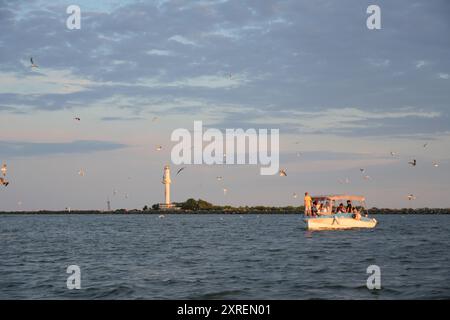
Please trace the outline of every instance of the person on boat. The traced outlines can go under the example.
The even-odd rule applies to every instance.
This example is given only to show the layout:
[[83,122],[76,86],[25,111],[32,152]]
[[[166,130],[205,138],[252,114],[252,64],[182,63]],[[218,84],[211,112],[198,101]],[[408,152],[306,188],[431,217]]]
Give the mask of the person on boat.
[[312,198],[310,197],[308,192],[305,192],[304,202],[305,214],[306,216],[310,216],[312,214],[311,207],[312,202]]
[[347,200],[347,204],[346,211],[348,213],[352,213],[353,209],[352,203],[351,200]]
[[319,209],[318,202],[316,201],[314,201],[312,206],[311,208],[312,216],[317,216],[319,212],[319,211],[318,207]]
[[345,208],[343,203],[340,203],[337,209],[336,208],[336,213],[346,213],[346,208]]

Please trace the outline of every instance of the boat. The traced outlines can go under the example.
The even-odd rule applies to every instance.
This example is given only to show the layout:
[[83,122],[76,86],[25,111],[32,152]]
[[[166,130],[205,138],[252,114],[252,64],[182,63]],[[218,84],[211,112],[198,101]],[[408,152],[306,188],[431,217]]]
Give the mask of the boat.
[[[354,195],[323,195],[319,196],[312,196],[312,201],[317,204],[312,216],[305,216],[304,221],[307,230],[338,230],[358,228],[374,228],[377,224],[377,220],[368,216],[368,212],[365,205],[365,197]],[[342,204],[347,202],[345,201],[350,201],[353,207],[351,212],[340,212],[336,204],[338,202]]]

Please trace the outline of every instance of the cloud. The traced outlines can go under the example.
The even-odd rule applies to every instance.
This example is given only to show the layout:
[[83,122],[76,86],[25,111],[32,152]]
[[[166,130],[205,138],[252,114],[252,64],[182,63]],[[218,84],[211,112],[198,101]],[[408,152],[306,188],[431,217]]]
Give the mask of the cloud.
[[42,156],[57,154],[91,153],[102,151],[107,151],[125,148],[127,146],[123,144],[108,141],[86,140],[81,140],[77,141],[59,143],[45,142],[31,142],[9,141],[0,141],[0,150],[3,157],[19,157]]
[[189,45],[196,46],[197,44],[195,42],[188,39],[180,35],[174,35],[167,40],[172,41],[174,41],[184,45]]
[[74,93],[86,90],[88,89],[86,88],[94,83],[87,79],[75,76],[70,70],[58,70],[47,68],[49,69],[41,69],[38,71],[31,71],[27,74],[23,75],[17,73],[9,72],[0,73],[0,94],[6,93],[11,94],[31,95],[62,94]]
[[429,65],[429,62],[424,60],[420,60],[416,62],[415,65],[416,68],[419,69],[421,68]]
[[152,49],[146,52],[148,55],[161,56],[173,56],[176,54],[173,51],[169,50],[164,50]]
[[446,80],[450,79],[450,75],[447,73],[439,73],[438,76],[441,80],[442,79]]
[[386,67],[390,66],[391,62],[389,59],[375,59],[369,58],[367,60],[370,65],[374,67]]

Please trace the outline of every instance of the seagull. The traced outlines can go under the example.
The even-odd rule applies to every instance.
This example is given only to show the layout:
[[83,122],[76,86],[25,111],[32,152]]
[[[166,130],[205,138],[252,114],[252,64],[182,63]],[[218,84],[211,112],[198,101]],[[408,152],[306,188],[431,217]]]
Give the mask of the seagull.
[[179,169],[176,174],[177,175],[187,167],[183,167]]
[[394,157],[398,155],[396,152],[390,152],[391,156]]
[[293,195],[294,198],[297,198],[298,197],[297,193],[294,192]]
[[7,165],[4,163],[1,168],[1,172],[4,177],[6,176],[7,170]]
[[35,64],[32,57],[30,58],[31,66],[29,67],[34,68],[38,68],[38,65]]
[[6,187],[10,184],[9,183],[5,178],[1,177],[0,178],[0,184],[4,186],[5,187]]
[[360,168],[360,172],[363,173],[365,172],[365,169],[364,168]]
[[415,166],[417,165],[417,163],[416,159],[411,160],[413,161],[408,162],[410,165]]
[[424,143],[426,144],[423,144],[423,148],[426,148],[428,145],[428,143]]
[[417,197],[412,194],[411,194],[407,196],[408,200],[415,200],[416,198]]
[[228,190],[227,188],[223,188],[223,192],[225,196],[226,195]]
[[279,175],[282,176],[287,176],[286,169],[280,169],[279,171]]
[[439,164],[437,162],[433,162],[433,166],[435,167],[439,167]]
[[83,169],[81,169],[78,171],[78,175],[83,176],[85,175],[85,173]]
[[162,146],[157,146],[156,150],[159,151],[163,150],[162,149]]
[[79,121],[80,121],[82,120],[78,117],[74,117],[74,120]]
[[215,178],[219,181],[223,180],[223,177],[222,176],[218,176]]
[[158,218],[162,219],[166,217],[164,215],[160,215],[159,214]]

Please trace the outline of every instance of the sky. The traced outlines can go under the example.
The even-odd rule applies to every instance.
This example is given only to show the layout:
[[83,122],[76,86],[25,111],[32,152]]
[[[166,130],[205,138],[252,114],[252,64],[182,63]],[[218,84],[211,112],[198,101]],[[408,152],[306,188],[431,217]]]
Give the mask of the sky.
[[[303,192],[314,194],[345,193],[366,195],[368,207],[450,207],[450,2],[443,0],[426,1],[296,0],[264,1],[251,0],[67,1],[0,1],[0,162],[7,164],[9,186],[0,188],[0,210],[18,210],[105,209],[108,198],[113,209],[133,209],[164,201],[164,190],[161,181],[164,165],[172,166],[172,201],[183,201],[190,197],[201,198],[216,204],[245,205],[301,205]],[[261,176],[259,165],[189,165],[178,175],[174,175],[180,167],[171,162],[171,133],[178,128],[193,130],[194,120],[200,120],[208,128],[280,129],[280,167],[286,169],[287,176]],[[381,8],[381,30],[368,30],[366,8],[373,3]],[[81,28],[70,30],[66,25],[68,5],[78,5],[81,10]],[[39,67],[30,68],[30,56]],[[413,159],[418,160],[415,168],[407,163]],[[417,199],[407,200],[412,193]]]

